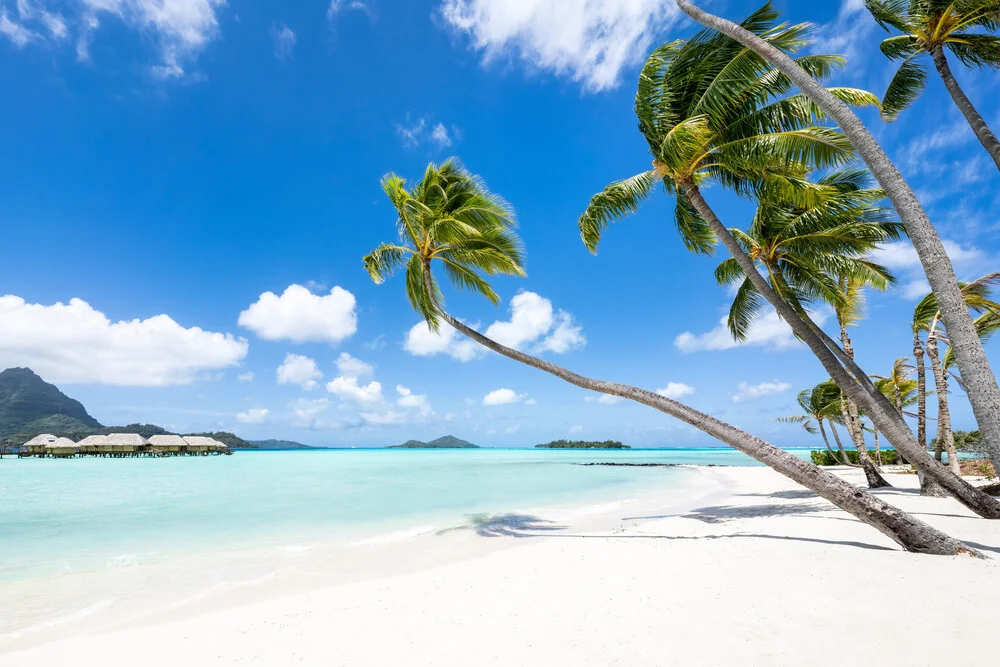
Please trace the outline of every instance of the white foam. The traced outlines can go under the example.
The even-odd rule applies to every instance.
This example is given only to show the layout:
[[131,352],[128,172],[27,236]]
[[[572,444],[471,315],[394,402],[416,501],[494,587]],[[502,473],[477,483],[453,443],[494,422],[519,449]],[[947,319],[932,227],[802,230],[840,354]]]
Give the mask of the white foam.
[[351,543],[350,546],[363,546],[385,544],[408,540],[435,532],[437,528],[433,525],[427,524],[414,527]]

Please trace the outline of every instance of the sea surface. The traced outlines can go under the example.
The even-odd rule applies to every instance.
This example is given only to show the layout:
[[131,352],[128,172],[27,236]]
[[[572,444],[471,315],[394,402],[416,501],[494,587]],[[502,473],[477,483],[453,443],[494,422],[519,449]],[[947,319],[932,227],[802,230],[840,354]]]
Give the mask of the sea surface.
[[[234,571],[235,554],[256,553],[255,562],[271,560],[275,554],[310,550],[321,544],[364,544],[447,530],[469,524],[476,516],[593,505],[618,501],[653,489],[682,488],[690,468],[582,466],[577,464],[599,462],[679,464],[759,465],[748,457],[731,449],[553,450],[483,448],[464,450],[316,450],[277,452],[237,452],[232,456],[119,459],[0,459],[0,601],[23,606],[20,617],[0,613],[0,635],[30,624],[27,618],[51,618],[56,609],[73,614],[93,604],[95,587],[126,595],[128,586],[149,585],[158,564],[183,562],[191,582],[201,571],[209,584]],[[212,561],[216,570],[190,563]],[[809,450],[791,450],[806,458]]]

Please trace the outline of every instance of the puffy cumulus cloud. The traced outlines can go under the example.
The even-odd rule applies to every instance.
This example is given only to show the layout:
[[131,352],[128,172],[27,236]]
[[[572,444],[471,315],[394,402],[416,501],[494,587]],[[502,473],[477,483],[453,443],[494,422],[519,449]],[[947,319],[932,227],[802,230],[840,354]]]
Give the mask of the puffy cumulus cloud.
[[29,366],[48,381],[67,383],[95,383],[128,386],[163,386],[191,383],[206,372],[236,365],[248,354],[247,340],[227,334],[206,331],[198,327],[184,328],[164,313],[147,319],[112,322],[106,315],[79,298],[50,305],[32,304],[17,296],[0,296],[0,367]]
[[290,58],[297,40],[295,33],[285,23],[279,26],[274,24],[269,32],[274,46],[274,54],[277,59],[282,60]]
[[402,407],[414,409],[418,411],[419,415],[425,417],[433,414],[433,410],[428,400],[427,395],[415,394],[408,388],[402,385],[397,385],[396,390],[399,396],[397,400],[397,404]]
[[335,362],[339,372],[341,375],[353,377],[363,377],[372,375],[374,371],[374,367],[370,364],[358,359],[343,351],[339,356]]
[[252,408],[244,412],[236,413],[236,419],[242,423],[249,424],[259,424],[265,422],[268,418],[270,414],[270,410],[267,408]]
[[678,11],[674,3],[656,0],[520,0],[443,0],[439,11],[447,24],[468,36],[474,49],[483,54],[484,63],[509,58],[519,59],[530,69],[549,71],[581,83],[588,91],[599,91],[615,86],[624,68],[643,61],[653,44],[675,21]]
[[676,400],[695,393],[695,388],[687,384],[675,382],[668,382],[665,387],[657,389],[656,393],[669,399]]
[[304,286],[292,284],[279,296],[269,291],[261,294],[258,300],[239,314],[238,324],[249,329],[265,340],[286,340],[297,343],[310,342],[338,343],[354,334],[357,329],[356,298],[348,291],[336,286],[326,295],[313,294]]
[[[486,336],[509,347],[540,353],[548,351],[561,354],[583,346],[587,342],[581,328],[567,311],[553,309],[551,301],[533,292],[523,291],[515,295],[510,301],[510,320],[493,322],[484,332]],[[403,348],[416,356],[433,356],[437,354],[446,354],[461,361],[469,361],[485,355],[486,349],[461,335],[446,323],[442,323],[437,333],[431,332],[425,322],[420,322],[412,327],[407,334]]]
[[602,394],[597,396],[589,395],[584,398],[584,401],[590,403],[595,403],[609,405],[617,404],[623,400],[621,397],[607,394]]
[[[900,279],[901,285],[899,295],[905,299],[916,300],[922,298],[931,291],[915,248],[909,241],[900,241],[882,245],[872,255],[872,260],[890,268]],[[986,270],[996,262],[997,257],[992,257],[982,249],[972,245],[963,246],[949,239],[943,239],[942,243],[948,256],[960,278],[969,280],[977,278],[980,272]]]
[[[728,328],[728,316],[723,316],[719,321],[718,326],[707,332],[700,334],[685,332],[676,337],[674,343],[678,350],[685,353],[710,350],[725,350],[743,346],[759,346],[774,351],[785,350],[802,344],[795,337],[791,329],[775,312],[771,311],[756,319],[745,341],[735,341]],[[812,313],[813,320],[820,326],[826,321],[829,313],[825,310],[820,310]]]
[[276,371],[277,384],[288,384],[297,385],[308,391],[316,388],[323,375],[314,360],[306,356],[289,353]]
[[381,383],[373,381],[365,385],[360,384],[357,377],[347,376],[338,376],[326,384],[327,391],[336,395],[341,398],[363,404],[368,403],[379,403],[383,402]]
[[304,428],[319,428],[328,427],[336,423],[325,420],[322,416],[331,408],[331,403],[329,399],[323,398],[318,399],[298,399],[291,404],[292,420],[293,426]]
[[771,395],[786,391],[792,386],[789,383],[776,380],[770,382],[766,382],[755,385],[750,385],[746,382],[741,382],[736,393],[731,395],[731,401],[734,403],[742,403],[756,400]]
[[437,332],[432,332],[426,322],[422,321],[416,324],[407,332],[404,342],[404,349],[411,354],[417,356],[434,356],[440,354],[445,354],[463,362],[472,360],[484,354],[484,349],[476,343],[466,338],[446,323],[442,323]]
[[490,406],[518,403],[527,396],[525,394],[519,394],[512,390],[507,388],[501,388],[490,392],[483,398],[483,404]]

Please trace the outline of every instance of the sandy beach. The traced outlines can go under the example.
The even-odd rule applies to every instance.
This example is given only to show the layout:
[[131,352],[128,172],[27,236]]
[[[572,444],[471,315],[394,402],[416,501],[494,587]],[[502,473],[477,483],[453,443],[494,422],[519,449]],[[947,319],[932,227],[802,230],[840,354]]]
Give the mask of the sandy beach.
[[[608,509],[601,517],[606,527],[594,531],[595,515],[563,523],[510,519],[457,540],[461,553],[445,558],[434,537],[399,541],[396,554],[412,564],[383,577],[373,565],[355,581],[263,592],[248,589],[227,602],[141,619],[97,632],[62,632],[64,637],[0,655],[0,664],[13,666],[222,665],[692,665],[934,665],[948,663],[959,645],[965,663],[994,659],[987,619],[1000,618],[1000,561],[914,555],[900,551],[888,539],[766,468],[705,468],[697,500],[653,513],[620,515],[634,505]],[[996,558],[1000,558],[1000,524],[976,518],[953,500],[919,497],[914,475],[889,475],[896,488],[877,491],[881,496]],[[859,471],[843,471],[853,481],[862,482]],[[916,641],[927,632],[935,641]]]

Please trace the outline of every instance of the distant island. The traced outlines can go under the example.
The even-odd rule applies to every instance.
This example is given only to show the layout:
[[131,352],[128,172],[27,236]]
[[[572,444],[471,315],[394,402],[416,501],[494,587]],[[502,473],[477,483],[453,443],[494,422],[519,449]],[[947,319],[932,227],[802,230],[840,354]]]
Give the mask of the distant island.
[[300,450],[323,449],[319,447],[311,446],[288,440],[270,439],[258,440],[247,441],[255,445],[260,450],[275,451]]
[[545,444],[540,444],[534,447],[539,448],[566,449],[630,449],[630,446],[618,441],[609,440],[600,442],[596,441],[577,441],[558,440]]
[[449,435],[435,439],[429,442],[425,442],[411,439],[400,445],[389,446],[386,448],[413,448],[417,449],[430,448],[444,448],[448,449],[459,448],[479,448],[479,446],[453,436]]

